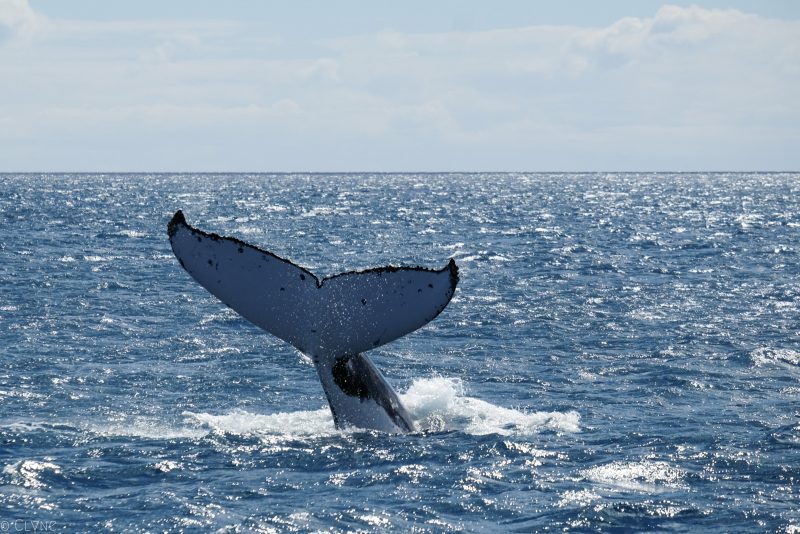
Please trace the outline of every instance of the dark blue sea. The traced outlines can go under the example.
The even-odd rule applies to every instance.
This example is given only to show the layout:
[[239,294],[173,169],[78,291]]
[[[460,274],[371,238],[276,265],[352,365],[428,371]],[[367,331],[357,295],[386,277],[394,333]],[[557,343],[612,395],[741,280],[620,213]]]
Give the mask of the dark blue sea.
[[[223,532],[628,532],[800,532],[800,174],[562,174],[0,174],[0,531]],[[172,255],[165,227],[177,208],[199,229],[239,238],[305,266],[321,276],[391,264],[440,268],[455,257],[462,278],[452,303],[427,327],[369,353],[408,407],[420,431],[409,436],[336,430],[313,366],[301,353],[235,315],[190,278]]]

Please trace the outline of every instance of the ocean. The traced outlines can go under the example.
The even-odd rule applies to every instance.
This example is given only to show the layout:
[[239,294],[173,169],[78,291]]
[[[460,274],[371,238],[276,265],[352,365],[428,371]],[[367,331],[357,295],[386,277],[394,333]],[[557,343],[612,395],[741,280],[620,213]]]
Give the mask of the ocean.
[[[627,532],[800,532],[800,173],[525,173],[353,174],[0,174],[0,532],[41,531],[182,532]],[[336,429],[312,363],[295,349],[238,317],[191,279],[171,253],[165,225],[179,208],[196,228],[238,238],[286,257],[322,276],[386,265],[418,265],[440,269],[453,257],[461,270],[456,296],[440,316],[420,330],[368,353],[403,399],[420,431],[406,436]]]

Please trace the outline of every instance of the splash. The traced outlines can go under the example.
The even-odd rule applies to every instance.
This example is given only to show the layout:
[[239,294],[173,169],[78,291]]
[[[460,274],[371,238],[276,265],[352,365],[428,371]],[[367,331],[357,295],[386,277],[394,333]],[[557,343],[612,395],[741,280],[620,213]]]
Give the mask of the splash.
[[[421,432],[457,431],[473,435],[497,434],[502,435],[525,435],[547,430],[562,432],[580,432],[579,415],[575,412],[529,412],[497,406],[481,399],[467,396],[461,379],[437,377],[415,380],[406,392],[399,396],[411,414],[417,428]],[[292,437],[303,437],[332,435],[337,433],[329,410],[326,406],[320,410],[285,412],[266,415],[237,410],[223,415],[187,412],[182,413],[192,424],[204,427],[215,433]]]
[[401,399],[412,415],[418,428],[423,431],[459,431],[474,435],[496,434],[501,435],[523,435],[536,433],[545,430],[553,430],[559,432],[578,432],[580,418],[577,412],[529,412],[498,406],[477,398],[467,396],[462,380],[454,378],[437,377],[428,379],[419,379],[415,381]]

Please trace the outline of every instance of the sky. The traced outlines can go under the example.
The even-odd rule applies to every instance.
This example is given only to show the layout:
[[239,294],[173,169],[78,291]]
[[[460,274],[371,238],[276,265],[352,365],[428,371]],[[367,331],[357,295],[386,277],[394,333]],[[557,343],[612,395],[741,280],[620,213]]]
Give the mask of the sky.
[[800,3],[793,0],[664,2],[646,0],[568,1],[506,0],[298,1],[190,0],[115,2],[103,0],[0,0],[0,172],[193,172],[631,171],[800,170]]

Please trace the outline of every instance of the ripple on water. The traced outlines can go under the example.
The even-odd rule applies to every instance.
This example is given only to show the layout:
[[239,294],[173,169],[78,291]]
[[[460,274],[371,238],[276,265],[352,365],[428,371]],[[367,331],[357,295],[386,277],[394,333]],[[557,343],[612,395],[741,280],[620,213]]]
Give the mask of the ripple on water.
[[[674,174],[670,173],[407,174],[275,175],[267,174],[1,175],[0,276],[0,508],[57,520],[65,530],[160,531],[599,531],[741,531],[798,532],[800,523],[798,395],[800,304],[800,175],[793,173]],[[453,255],[462,276],[453,302],[432,324],[376,353],[375,361],[401,394],[420,432],[403,436],[336,430],[312,365],[283,343],[263,335],[198,287],[173,258],[164,228],[177,208],[210,232],[243,237],[325,275],[386,264],[440,265]]]

